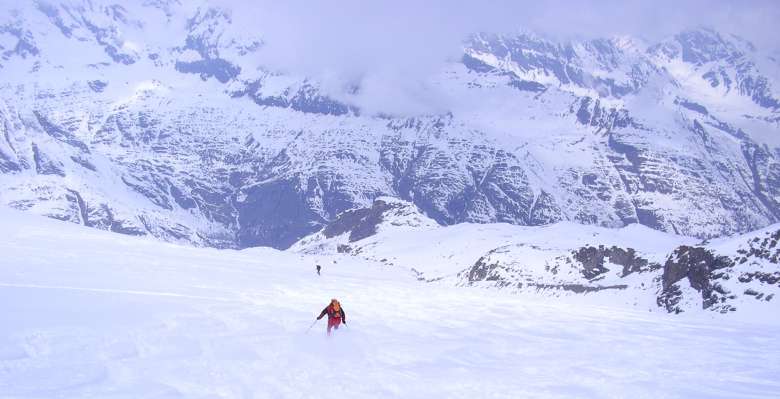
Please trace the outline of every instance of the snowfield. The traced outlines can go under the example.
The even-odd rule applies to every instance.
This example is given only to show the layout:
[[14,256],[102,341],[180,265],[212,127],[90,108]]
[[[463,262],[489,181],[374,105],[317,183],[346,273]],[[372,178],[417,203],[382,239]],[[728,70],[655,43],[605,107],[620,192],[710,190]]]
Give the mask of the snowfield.
[[[780,396],[780,321],[776,314],[760,318],[746,314],[719,315],[709,312],[672,315],[624,307],[587,305],[572,297],[555,300],[491,290],[422,283],[410,271],[342,255],[310,255],[266,249],[232,250],[198,249],[120,235],[4,209],[0,211],[0,395],[4,398],[444,398],[608,397],[623,398],[775,398]],[[306,330],[331,297],[340,298],[347,314],[347,325],[330,338],[325,336],[325,320]],[[313,272],[316,263],[323,265],[322,277]]]

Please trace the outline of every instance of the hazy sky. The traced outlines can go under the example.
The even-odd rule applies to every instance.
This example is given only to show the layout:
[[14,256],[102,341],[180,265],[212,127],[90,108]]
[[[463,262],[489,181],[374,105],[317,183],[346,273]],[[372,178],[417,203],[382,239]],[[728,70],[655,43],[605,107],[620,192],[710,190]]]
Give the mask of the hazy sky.
[[[739,34],[762,48],[777,48],[777,25],[780,21],[780,1],[674,0],[640,1],[621,0],[585,1],[542,0],[526,1],[492,0],[474,1],[452,0],[308,0],[260,1],[212,0],[232,5],[235,18],[250,19],[267,42],[261,51],[262,62],[276,69],[314,77],[331,86],[360,83],[362,90],[368,90],[372,85],[387,91],[387,96],[423,92],[430,94],[421,78],[436,71],[446,59],[458,57],[463,39],[471,33],[483,31],[512,33],[524,28],[557,39],[600,37],[618,35],[632,35],[653,43],[687,28],[710,26],[722,32]],[[414,102],[413,95],[404,101]]]

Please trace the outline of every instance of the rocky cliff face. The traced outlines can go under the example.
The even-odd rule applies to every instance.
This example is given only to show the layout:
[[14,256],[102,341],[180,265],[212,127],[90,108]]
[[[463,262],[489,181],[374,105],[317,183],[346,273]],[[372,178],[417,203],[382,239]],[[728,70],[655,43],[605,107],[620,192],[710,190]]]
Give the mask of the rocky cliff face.
[[249,36],[225,8],[192,8],[175,1],[151,1],[129,5],[103,1],[37,2],[8,6],[0,22],[0,144],[0,203],[101,229],[216,247],[274,246],[282,249],[318,230],[346,210],[369,206],[376,197],[389,196],[408,200],[440,224],[503,222],[520,225],[540,225],[563,220],[616,228],[637,222],[655,229],[705,238],[753,230],[780,221],[780,141],[778,137],[777,63],[741,39],[706,29],[684,32],[661,43],[647,44],[625,37],[559,44],[531,34],[512,36],[478,35],[467,41],[462,62],[442,65],[442,72],[432,83],[456,100],[448,113],[413,117],[364,114],[360,107],[320,89],[317,81],[268,71],[255,55],[263,45],[262,32]]

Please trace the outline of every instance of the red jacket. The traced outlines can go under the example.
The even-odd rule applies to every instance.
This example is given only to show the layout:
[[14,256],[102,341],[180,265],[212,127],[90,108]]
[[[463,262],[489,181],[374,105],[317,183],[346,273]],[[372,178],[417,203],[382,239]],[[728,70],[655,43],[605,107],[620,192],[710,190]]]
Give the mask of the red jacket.
[[329,320],[334,319],[340,319],[344,323],[346,323],[345,317],[345,313],[342,307],[338,312],[334,309],[332,304],[326,307],[321,313],[317,319],[318,320],[322,318],[327,314]]

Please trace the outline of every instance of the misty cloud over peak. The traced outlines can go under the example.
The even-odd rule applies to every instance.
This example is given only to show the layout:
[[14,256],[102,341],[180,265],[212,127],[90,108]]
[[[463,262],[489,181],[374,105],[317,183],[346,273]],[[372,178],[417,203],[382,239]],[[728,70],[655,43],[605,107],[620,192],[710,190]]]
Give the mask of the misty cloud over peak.
[[[1,2],[0,10],[17,7],[44,10],[58,4],[73,8],[95,8],[102,4],[113,10],[138,8],[150,5],[181,15],[203,15],[214,9],[232,25],[230,35],[247,36],[262,42],[255,50],[256,65],[273,73],[310,78],[324,92],[339,101],[360,107],[367,112],[407,113],[411,112],[436,113],[447,109],[445,94],[438,92],[432,77],[440,76],[444,69],[461,60],[464,49],[476,35],[503,35],[499,38],[525,37],[555,46],[607,40],[624,52],[643,52],[652,47],[675,41],[688,32],[712,33],[716,39],[739,44],[740,50],[758,48],[765,54],[777,54],[775,23],[780,19],[780,3],[764,0],[738,2],[723,0],[640,1],[590,0],[576,2],[557,0],[546,1],[506,0],[471,1],[455,0],[378,0],[369,2],[357,0],[314,1],[292,0],[281,2],[266,0],[203,0],[188,2],[173,0],[159,0],[119,5],[113,0],[39,0],[35,5],[20,1]],[[165,40],[140,34],[117,46],[132,50],[145,40],[157,41]],[[133,22],[164,25],[165,18]],[[183,24],[187,21],[168,18],[168,24]],[[166,47],[180,46],[181,42],[169,42]],[[233,40],[228,34],[220,40]]]
[[688,30],[706,27],[725,35],[734,34],[764,48],[776,46],[774,22],[780,18],[780,5],[771,1],[734,2],[730,1],[585,1],[581,2],[553,1],[546,2],[497,0],[482,2],[433,0],[421,2],[408,0],[380,1],[339,0],[328,2],[312,2],[294,0],[282,2],[263,1],[259,2],[221,1],[206,3],[231,9],[235,19],[244,26],[255,26],[265,43],[259,54],[261,64],[273,70],[307,76],[320,81],[324,88],[340,99],[370,108],[375,99],[404,98],[399,102],[419,110],[436,111],[422,105],[431,103],[432,89],[424,82],[440,71],[445,62],[459,59],[467,39],[478,32],[512,35],[523,33],[558,42],[604,38],[616,38],[636,46],[649,46]]

